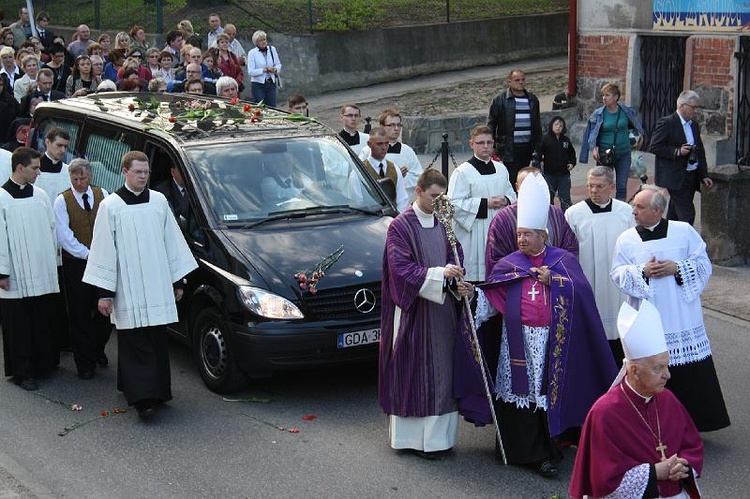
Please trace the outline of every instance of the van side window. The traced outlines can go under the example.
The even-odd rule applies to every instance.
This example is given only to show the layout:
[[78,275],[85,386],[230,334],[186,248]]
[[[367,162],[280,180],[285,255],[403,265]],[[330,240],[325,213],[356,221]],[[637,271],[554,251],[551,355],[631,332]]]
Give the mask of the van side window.
[[46,152],[45,138],[50,130],[56,126],[66,131],[70,136],[70,143],[62,162],[69,163],[76,155],[76,146],[79,137],[82,123],[63,119],[49,119],[40,124],[34,134],[31,146],[43,154]]
[[114,192],[122,186],[124,179],[122,172],[122,156],[134,149],[135,135],[129,132],[114,129],[104,130],[104,129],[91,130],[86,136],[85,155],[91,164],[93,171],[93,184],[104,188],[110,192]]

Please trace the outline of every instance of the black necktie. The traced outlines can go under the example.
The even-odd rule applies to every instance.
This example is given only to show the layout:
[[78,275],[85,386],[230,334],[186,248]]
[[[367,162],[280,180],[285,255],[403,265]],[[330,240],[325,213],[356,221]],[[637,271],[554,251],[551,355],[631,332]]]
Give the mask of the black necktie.
[[44,30],[39,30],[39,36],[42,40],[44,37],[44,32],[45,34]]
[[89,211],[91,211],[91,206],[88,199],[88,195],[87,193],[83,193],[82,196],[82,198],[84,206],[84,210],[88,212]]
[[384,178],[385,177],[385,173],[382,161],[380,164],[379,162],[379,176],[380,178]]

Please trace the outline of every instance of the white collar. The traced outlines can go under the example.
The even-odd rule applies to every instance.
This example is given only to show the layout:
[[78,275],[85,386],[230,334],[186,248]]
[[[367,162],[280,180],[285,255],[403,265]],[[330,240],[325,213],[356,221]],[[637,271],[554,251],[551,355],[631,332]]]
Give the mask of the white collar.
[[124,183],[124,187],[129,191],[135,195],[138,196],[144,191],[148,188],[145,188],[141,191],[138,192],[134,190],[126,183]]
[[677,113],[681,121],[683,127],[687,124],[691,124],[692,122],[692,120],[688,121],[683,118],[679,113]]
[[476,156],[476,154],[472,155],[479,161],[483,162],[486,165],[492,164],[493,162],[491,155],[487,160],[484,160]]
[[627,385],[632,391],[634,393],[638,396],[643,399],[645,403],[649,403],[653,396],[645,396],[641,395],[638,391],[634,389],[630,383],[628,381],[626,376],[624,380]]
[[605,208],[611,203],[612,199],[611,197],[606,203],[602,204],[591,201],[594,204],[598,206],[603,209],[604,208]]
[[377,168],[380,163],[382,163],[385,171],[386,170],[387,172],[387,160],[388,159],[384,158],[381,160],[377,160],[371,156],[369,156],[367,160],[369,163],[373,168]]
[[424,228],[430,228],[434,227],[435,222],[435,218],[433,214],[422,211],[418,206],[417,201],[413,201],[412,207],[414,211],[418,218],[420,225]]
[[17,182],[11,177],[9,177],[9,181],[10,180],[15,184],[22,190],[29,184],[27,183],[25,184],[21,184]]
[[653,232],[653,231],[661,222],[661,220],[655,224],[651,226],[644,226],[644,228],[648,230]]

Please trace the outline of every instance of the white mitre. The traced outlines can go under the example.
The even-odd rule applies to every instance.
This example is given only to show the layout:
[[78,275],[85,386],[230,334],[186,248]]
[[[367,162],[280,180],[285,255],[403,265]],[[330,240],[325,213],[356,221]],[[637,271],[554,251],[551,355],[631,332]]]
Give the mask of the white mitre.
[[618,315],[617,326],[626,359],[636,360],[664,353],[668,350],[661,318],[657,309],[648,300],[641,300],[640,309],[636,310],[625,301],[622,305]]
[[528,173],[521,185],[518,195],[517,228],[546,230],[549,213],[550,199],[549,188],[541,172]]

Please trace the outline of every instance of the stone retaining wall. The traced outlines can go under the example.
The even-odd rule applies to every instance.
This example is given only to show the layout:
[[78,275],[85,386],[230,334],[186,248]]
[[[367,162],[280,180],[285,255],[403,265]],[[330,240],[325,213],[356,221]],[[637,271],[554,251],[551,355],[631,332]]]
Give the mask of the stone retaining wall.
[[[455,153],[464,153],[471,150],[468,144],[470,129],[479,124],[486,124],[488,114],[464,113],[432,117],[404,117],[403,140],[413,148],[419,154],[433,154],[440,150],[444,133],[448,134],[448,141],[450,150]],[[555,115],[561,115],[566,121],[569,130],[568,134],[574,144],[580,144],[582,133],[586,122],[579,122],[579,112],[575,107],[558,111],[545,111],[541,113],[543,128]]]

